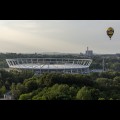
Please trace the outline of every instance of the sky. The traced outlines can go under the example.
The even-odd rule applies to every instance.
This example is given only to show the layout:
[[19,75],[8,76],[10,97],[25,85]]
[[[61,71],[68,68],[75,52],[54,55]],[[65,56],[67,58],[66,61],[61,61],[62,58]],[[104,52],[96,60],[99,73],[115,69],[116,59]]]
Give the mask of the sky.
[[[105,54],[113,54],[120,53],[120,20],[0,20],[0,52],[4,53],[8,52],[17,53],[40,53],[49,52],[70,53],[85,53],[88,45],[89,49],[89,50],[93,50],[94,53]],[[106,33],[107,28],[110,28],[108,27],[113,27],[115,31],[113,36],[111,40],[109,38]]]

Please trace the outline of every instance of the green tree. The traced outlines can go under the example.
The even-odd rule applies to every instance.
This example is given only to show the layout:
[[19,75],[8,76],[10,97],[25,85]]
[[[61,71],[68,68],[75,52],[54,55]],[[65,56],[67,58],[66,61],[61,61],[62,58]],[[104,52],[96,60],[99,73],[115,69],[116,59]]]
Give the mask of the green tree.
[[76,98],[78,100],[92,100],[91,93],[88,88],[88,87],[85,86],[81,88],[78,92]]
[[6,93],[6,87],[4,86],[2,86],[0,90],[0,92],[2,95]]
[[3,85],[1,79],[0,81],[0,89],[2,86]]
[[11,87],[10,87],[12,95],[14,95],[14,91],[16,90],[16,86],[15,83],[12,83]]
[[32,80],[29,81],[25,83],[25,87],[27,88],[27,92],[30,92],[37,89],[38,87],[38,83],[36,81]]
[[113,69],[115,71],[120,71],[120,63],[115,63],[111,65],[111,69]]
[[10,82],[8,80],[5,82],[5,86],[8,91],[10,88]]
[[74,99],[75,94],[76,96],[77,90],[73,88],[75,87],[69,87],[69,86],[65,84],[62,84],[58,85],[60,84],[56,84],[51,87],[46,87],[42,90],[36,95],[31,99],[36,100],[44,100],[42,99],[47,100],[69,100]]
[[98,100],[99,96],[100,96],[100,92],[99,89],[91,88],[93,89],[90,89],[92,100]]
[[19,100],[31,100],[31,93],[27,94],[21,94],[19,98]]
[[47,90],[46,94],[42,95],[46,97],[46,99],[51,100],[66,100],[71,99],[70,91],[69,90],[69,86],[65,84],[61,84],[61,85],[56,84],[52,86],[52,87]]
[[113,100],[113,98],[108,99],[111,100]]
[[113,80],[113,85],[120,88],[120,77],[118,76],[116,76]]
[[15,99],[18,99],[21,93],[19,89],[16,89],[16,87],[15,83],[12,83],[11,88],[11,92]]
[[22,95],[24,93],[27,92],[27,89],[23,84],[19,83],[16,85],[16,90],[19,90]]
[[100,98],[97,100],[105,100],[105,98]]
[[113,83],[113,80],[112,79],[104,78],[98,78],[97,77],[96,82],[98,85],[100,89],[110,89]]

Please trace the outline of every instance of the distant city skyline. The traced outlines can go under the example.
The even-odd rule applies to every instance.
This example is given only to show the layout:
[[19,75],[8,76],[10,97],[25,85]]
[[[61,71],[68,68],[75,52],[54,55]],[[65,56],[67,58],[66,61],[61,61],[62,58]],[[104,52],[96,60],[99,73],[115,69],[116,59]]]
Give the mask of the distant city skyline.
[[[113,54],[120,53],[120,20],[0,20],[0,52],[7,53],[5,52],[18,53],[44,53],[48,52],[59,53],[85,53],[87,47],[87,45],[91,51],[92,49],[94,53],[103,54]],[[109,38],[106,33],[106,31],[108,27],[113,27],[115,31],[115,32],[111,40]]]

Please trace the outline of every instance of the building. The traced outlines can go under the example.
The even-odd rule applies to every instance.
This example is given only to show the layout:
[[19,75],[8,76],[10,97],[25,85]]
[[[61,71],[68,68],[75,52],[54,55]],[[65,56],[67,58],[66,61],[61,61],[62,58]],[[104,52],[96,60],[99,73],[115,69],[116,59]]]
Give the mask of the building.
[[88,46],[85,54],[85,55],[90,57],[93,56],[93,51],[92,50],[88,50]]

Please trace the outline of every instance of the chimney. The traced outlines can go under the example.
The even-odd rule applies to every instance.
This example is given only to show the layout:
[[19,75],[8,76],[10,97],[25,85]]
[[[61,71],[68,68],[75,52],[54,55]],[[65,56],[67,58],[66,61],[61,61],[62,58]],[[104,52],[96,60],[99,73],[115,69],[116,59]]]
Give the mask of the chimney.
[[88,48],[87,46],[87,50],[88,52]]

